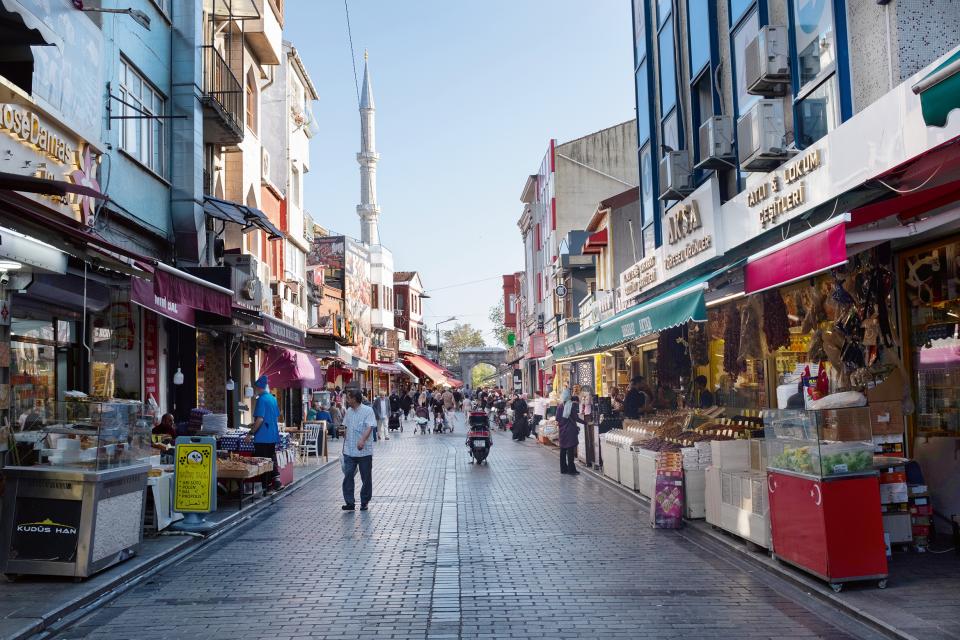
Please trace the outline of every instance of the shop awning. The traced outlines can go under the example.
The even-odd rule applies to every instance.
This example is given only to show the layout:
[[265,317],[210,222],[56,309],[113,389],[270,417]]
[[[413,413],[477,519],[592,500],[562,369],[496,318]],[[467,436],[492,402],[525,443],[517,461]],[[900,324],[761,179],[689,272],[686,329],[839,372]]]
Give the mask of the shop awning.
[[378,361],[370,364],[371,366],[376,368],[380,370],[380,371],[389,375],[400,375],[404,372],[394,363],[390,362],[384,362]]
[[948,115],[952,110],[960,108],[960,49],[951,55],[921,80],[911,87],[912,92],[920,96],[921,107],[924,121],[928,126],[944,127],[947,123]]
[[740,266],[743,260],[682,284],[674,289],[634,307],[625,310],[575,336],[564,341],[552,348],[555,361],[560,362],[586,356],[690,321],[706,322],[707,316],[704,294],[710,280]]
[[231,318],[233,291],[212,283],[163,263],[157,263],[154,273],[154,290],[157,295],[170,301],[189,306],[199,311],[203,311],[229,318]]
[[398,361],[394,363],[397,367],[402,373],[413,381],[417,381],[420,379],[411,371],[402,363],[403,362]]
[[585,255],[590,254],[599,254],[602,248],[607,246],[608,242],[608,231],[606,228],[590,235],[585,242],[581,253]]
[[426,377],[430,379],[435,384],[448,384],[446,375],[440,366],[421,356],[414,355],[406,356],[406,362],[411,366],[422,373]]
[[270,240],[283,239],[283,232],[272,223],[264,212],[258,209],[238,203],[207,196],[204,200],[204,211],[207,215],[216,219],[241,225],[245,230],[256,227],[267,233]]
[[850,220],[849,213],[834,218],[749,257],[745,270],[745,293],[750,294],[799,281],[847,263],[846,237],[846,225]]
[[0,188],[16,191],[63,197],[71,193],[86,196],[100,200],[107,200],[108,196],[95,189],[79,184],[32,176],[0,172]]
[[324,382],[315,358],[303,352],[279,347],[270,347],[258,373],[262,375],[268,375],[270,387],[289,388],[301,388],[321,386]]
[[348,383],[353,379],[353,372],[351,368],[340,361],[339,363],[335,363],[327,367],[325,376],[327,381],[335,382],[338,377],[342,377],[344,385]]

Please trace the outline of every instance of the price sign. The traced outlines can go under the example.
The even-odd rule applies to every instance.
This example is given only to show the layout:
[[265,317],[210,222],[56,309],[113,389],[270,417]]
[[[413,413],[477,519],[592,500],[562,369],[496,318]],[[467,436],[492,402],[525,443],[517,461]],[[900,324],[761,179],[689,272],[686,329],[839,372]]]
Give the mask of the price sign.
[[216,510],[216,440],[211,437],[179,437],[176,442],[175,453],[175,485],[174,510],[181,513],[206,513]]

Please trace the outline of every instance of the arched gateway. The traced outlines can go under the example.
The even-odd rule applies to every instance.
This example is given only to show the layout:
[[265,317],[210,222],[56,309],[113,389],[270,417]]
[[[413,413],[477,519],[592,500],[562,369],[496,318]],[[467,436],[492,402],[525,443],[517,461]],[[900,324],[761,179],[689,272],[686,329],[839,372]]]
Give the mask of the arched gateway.
[[471,384],[471,375],[475,366],[483,363],[491,365],[499,372],[502,365],[506,364],[507,350],[499,347],[476,347],[461,350],[459,354],[459,365],[462,378],[466,384]]

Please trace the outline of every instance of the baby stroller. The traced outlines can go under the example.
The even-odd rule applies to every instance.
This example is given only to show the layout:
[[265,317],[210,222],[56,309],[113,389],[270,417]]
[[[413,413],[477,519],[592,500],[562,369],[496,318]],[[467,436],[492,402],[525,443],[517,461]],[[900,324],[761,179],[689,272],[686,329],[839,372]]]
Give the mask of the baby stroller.
[[421,406],[416,409],[416,424],[419,429],[419,434],[426,434],[429,421],[429,413],[426,407]]
[[402,412],[398,410],[399,411],[392,411],[389,417],[388,422],[388,431],[395,431],[399,430],[402,434],[403,430],[403,427],[401,418]]

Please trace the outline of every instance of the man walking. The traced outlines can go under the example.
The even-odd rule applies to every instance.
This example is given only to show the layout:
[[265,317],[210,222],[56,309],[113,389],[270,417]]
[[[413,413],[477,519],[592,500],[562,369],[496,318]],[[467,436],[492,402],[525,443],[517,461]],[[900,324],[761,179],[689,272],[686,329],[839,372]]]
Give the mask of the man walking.
[[279,441],[279,429],[278,425],[279,411],[277,400],[273,394],[267,392],[268,384],[268,379],[267,375],[262,375],[254,382],[256,401],[253,413],[255,421],[246,437],[247,441],[253,440],[254,457],[269,458],[273,463],[273,469],[270,487],[266,491],[277,490],[281,489],[276,454],[276,448]]
[[374,441],[376,442],[379,437],[383,437],[384,440],[389,440],[388,429],[388,418],[390,414],[390,403],[387,397],[381,393],[374,399],[373,406],[373,410],[376,421],[376,427],[374,431]]
[[360,510],[365,512],[372,497],[372,466],[373,444],[370,440],[376,421],[372,407],[362,404],[363,396],[361,391],[352,388],[345,393],[348,406],[344,420],[345,434],[343,449],[343,466],[344,477],[342,488],[344,503],[342,510],[352,512],[355,508],[355,477],[358,466],[362,483],[360,494],[361,503]]

